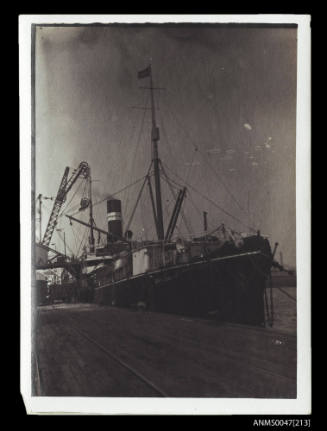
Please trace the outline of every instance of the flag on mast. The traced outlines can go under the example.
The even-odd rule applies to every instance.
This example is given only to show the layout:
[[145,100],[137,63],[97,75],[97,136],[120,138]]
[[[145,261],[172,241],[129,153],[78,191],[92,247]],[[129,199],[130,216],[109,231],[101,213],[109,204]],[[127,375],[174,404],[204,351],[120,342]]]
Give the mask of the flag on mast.
[[140,79],[150,76],[151,72],[151,65],[150,65],[145,69],[143,70],[138,72],[138,79]]

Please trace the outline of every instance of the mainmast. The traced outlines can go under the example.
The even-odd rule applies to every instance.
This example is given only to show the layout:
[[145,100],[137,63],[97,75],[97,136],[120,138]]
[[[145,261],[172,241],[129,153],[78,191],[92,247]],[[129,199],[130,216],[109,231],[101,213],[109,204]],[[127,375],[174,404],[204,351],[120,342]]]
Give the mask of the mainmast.
[[155,106],[153,88],[153,82],[151,66],[150,64],[150,83],[151,101],[152,123],[152,131],[151,135],[152,139],[153,157],[154,169],[155,187],[156,195],[157,219],[158,233],[158,239],[163,241],[164,237],[163,216],[162,208],[161,189],[160,181],[159,160],[158,149],[159,133],[159,129],[156,124],[155,111]]
[[158,153],[159,129],[156,124],[155,105],[154,96],[153,89],[154,91],[151,63],[147,68],[143,70],[138,73],[138,79],[149,77],[150,79],[151,106],[152,118],[152,130],[151,134],[152,146],[152,157],[154,168],[155,187],[156,203],[157,235],[159,240],[164,240],[164,231],[163,218],[162,205],[161,192],[160,177],[159,162],[160,162]]

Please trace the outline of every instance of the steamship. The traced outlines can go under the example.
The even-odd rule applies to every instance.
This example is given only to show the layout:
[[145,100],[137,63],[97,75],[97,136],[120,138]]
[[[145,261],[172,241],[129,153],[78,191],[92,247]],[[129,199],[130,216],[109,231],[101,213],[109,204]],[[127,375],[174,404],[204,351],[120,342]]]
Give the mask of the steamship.
[[98,248],[96,252],[97,257],[107,256],[106,263],[89,275],[89,281],[94,288],[94,301],[98,304],[201,317],[213,317],[221,321],[235,322],[244,324],[265,325],[267,306],[266,287],[274,260],[269,241],[258,232],[247,234],[238,233],[221,224],[214,232],[208,233],[205,226],[203,235],[187,239],[173,236],[187,191],[186,186],[180,189],[169,221],[165,231],[163,218],[161,186],[162,165],[158,153],[159,129],[157,123],[151,65],[137,74],[139,79],[148,78],[151,97],[152,128],[151,132],[152,152],[152,161],[148,173],[152,169],[154,180],[154,192],[150,175],[146,176],[144,184],[148,183],[157,239],[153,241],[136,241],[129,229],[123,232],[122,219],[122,201],[112,198],[107,200],[108,239],[106,247]]

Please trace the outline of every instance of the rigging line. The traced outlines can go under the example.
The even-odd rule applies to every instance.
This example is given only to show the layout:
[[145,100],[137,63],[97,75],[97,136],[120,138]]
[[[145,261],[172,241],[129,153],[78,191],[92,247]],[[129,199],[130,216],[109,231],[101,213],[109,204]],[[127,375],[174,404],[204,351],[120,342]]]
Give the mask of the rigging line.
[[[80,207],[80,203],[77,204],[69,208],[69,211],[73,211]],[[85,210],[87,208],[85,208],[82,210],[78,209],[78,210],[75,214],[77,214],[79,212],[81,212]],[[62,217],[66,214],[63,212],[57,217]],[[68,212],[68,210],[66,211],[65,209],[65,212]],[[72,214],[73,215],[74,215],[74,213]]]
[[[124,191],[128,188],[133,186],[140,182],[141,181],[147,176],[145,174],[144,176],[138,179],[134,182],[133,183],[128,185],[114,193],[109,195],[102,199],[94,203],[93,202],[93,207],[105,201],[110,197],[117,196],[115,195],[119,194]],[[71,214],[73,216],[79,213],[80,211],[75,212],[77,213]]]
[[[206,196],[201,192],[199,191],[193,186],[188,183],[184,183],[201,196],[206,200],[225,214],[249,229],[253,230],[253,228],[249,226],[242,221],[238,218],[225,210],[217,204],[211,199]],[[179,178],[183,181],[184,180],[180,178],[180,176],[171,171],[170,168],[167,167],[167,165],[164,166],[173,174]]]
[[60,213],[59,216],[61,216],[66,210],[67,208],[67,212],[69,210],[69,206],[78,192],[81,187],[82,184],[84,180],[84,178],[79,184],[75,191],[70,200],[65,206]]
[[213,230],[209,232],[209,235],[214,235],[212,234],[216,233],[222,229],[223,225],[224,224],[221,224]]
[[[174,157],[172,151],[170,142],[168,138],[168,135],[164,126],[164,122],[162,120],[162,115],[160,111],[160,116],[162,124],[162,128],[164,136],[168,145],[169,151],[171,156]],[[196,146],[192,157],[192,161],[187,172],[186,178],[185,181],[188,179],[190,171],[194,161],[195,153],[197,151],[197,147]],[[183,209],[181,211],[182,218],[184,219],[184,223],[190,235],[191,235],[190,229],[191,228],[187,227],[186,217],[185,217]],[[185,162],[185,158],[183,158],[184,160],[184,164]],[[175,198],[176,200],[176,195]]]
[[[184,185],[178,182],[170,177],[169,176],[169,181],[170,179],[171,183],[175,184],[175,189],[179,190],[179,189],[184,187],[185,183]],[[173,174],[176,175],[178,174]]]
[[[83,212],[86,212],[84,211],[88,208],[87,207],[85,208],[81,209],[83,208],[77,210],[77,211],[69,215],[73,216]],[[76,208],[80,206],[80,204],[76,205],[70,208],[70,210],[76,209]],[[62,217],[64,214],[59,215]],[[104,200],[100,201],[103,202],[103,201]],[[94,207],[94,204],[93,205]]]
[[75,246],[75,250],[76,252],[78,247],[77,242],[77,238],[74,230],[72,224],[70,225],[72,230],[74,239]]
[[[213,102],[214,106],[214,111],[217,121],[218,125],[223,123],[222,109],[221,105],[218,105],[218,97],[219,91],[215,71],[214,73],[214,68],[212,68],[211,76],[212,80],[212,83],[214,94]],[[220,128],[220,133],[221,139],[224,143],[225,142],[227,141],[225,129],[224,128]],[[240,134],[239,137],[240,139]]]
[[191,197],[191,194],[188,195],[188,200],[190,201],[192,205],[198,213],[201,217],[202,216],[202,212],[201,211],[196,205]]
[[[181,232],[180,224],[180,220],[179,219],[176,223],[176,226],[175,227],[179,234],[179,235],[185,239],[185,237],[186,235]],[[188,236],[191,237],[193,236],[193,233],[190,233],[188,230]]]
[[[196,205],[191,196],[192,196],[191,193],[188,192],[188,201],[192,204],[193,208],[197,211],[200,216],[202,216],[202,212],[201,211]],[[195,234],[193,229],[192,228],[192,232],[193,233],[189,232],[189,236],[190,234],[191,236]],[[170,181],[174,182],[174,180],[173,180],[167,176],[167,179],[168,177]],[[182,187],[182,185],[178,185],[180,186],[178,188]],[[175,184],[177,184],[176,182]]]
[[221,178],[219,174],[217,172],[213,167],[206,159],[208,156],[207,154],[201,153],[203,152],[199,150],[199,152],[203,157],[205,162],[212,171],[216,176],[233,200],[238,206],[238,207],[248,215],[248,211],[241,205],[233,194]]
[[193,168],[193,164],[195,157],[196,153],[198,152],[198,148],[196,147],[195,146],[194,151],[192,155],[192,159],[187,171],[187,173],[185,179],[185,184],[188,180],[189,176],[192,166]]
[[[148,175],[144,175],[146,176],[142,178],[146,183],[147,181],[147,177],[151,178],[150,177],[154,174],[150,173],[151,165],[153,164],[151,163],[150,167],[148,173],[149,171]],[[127,221],[131,216],[131,215],[133,212],[133,210],[135,214],[136,208],[135,206],[134,206],[128,218],[126,216]],[[144,184],[143,184],[141,188],[144,187]],[[141,197],[140,195],[139,198]],[[127,215],[127,210],[126,213]]]
[[147,178],[151,169],[153,162],[151,161],[148,171],[144,178],[144,181],[137,197],[136,202],[133,209],[128,221],[127,225],[125,230],[127,231],[129,228],[132,221],[137,207],[143,191],[145,185],[147,181]]
[[75,196],[79,190],[84,180],[80,182],[73,195],[68,204],[65,205],[65,206],[59,214],[58,217],[62,215],[66,210],[66,208],[68,212],[68,208]]
[[[183,131],[190,141],[194,148],[197,148],[200,154],[204,157],[205,157],[203,153],[199,150],[192,137],[191,136],[181,124],[177,118],[178,116],[175,111],[173,116],[169,111],[168,111],[174,119],[176,123],[182,131]],[[233,194],[229,189],[225,183],[218,174],[206,160],[205,160],[208,165],[215,174],[217,178],[221,183],[226,190],[229,195],[230,193],[230,195],[234,201],[239,207],[241,209],[246,212],[246,211],[240,204]]]
[[[186,174],[185,183],[188,180],[189,176],[194,160],[195,154],[197,151],[198,150],[196,145],[194,145],[194,152],[192,156],[192,160],[190,165],[189,166],[187,171]],[[186,72],[186,67],[185,63],[182,58],[182,67]],[[185,156],[184,158],[184,165],[185,163]],[[168,142],[168,138],[166,138],[167,140]],[[169,146],[170,148],[170,143]]]
[[[59,214],[59,217],[62,217],[64,212],[73,211],[80,207],[80,203],[78,203],[66,209],[67,205],[66,205],[64,210]],[[84,197],[86,190],[87,185],[87,181],[86,179],[82,179],[85,181],[83,193],[82,191],[82,197]],[[84,211],[86,208],[85,208],[80,211]],[[76,195],[76,193],[75,193],[73,197]],[[73,198],[70,201],[71,204],[71,202]],[[82,184],[81,182],[80,185]],[[77,212],[79,212],[78,210]]]
[[208,157],[208,155],[202,152],[199,148],[195,147],[201,155],[203,157],[204,161],[210,169],[214,174],[218,180],[223,186],[227,192],[231,197],[234,202],[236,203],[239,208],[247,214],[247,212],[244,208],[238,201],[234,195],[229,188],[222,179],[221,177],[209,162],[207,159]]
[[[163,173],[167,183],[176,202],[177,195],[176,197],[176,195],[173,189],[173,187],[171,183],[169,182],[171,181],[166,172],[164,168],[163,164],[160,159],[160,163],[161,169]],[[188,232],[191,236],[191,231],[193,231],[193,230],[190,226],[189,228],[188,222],[185,216],[183,208],[181,208],[180,213],[181,211],[181,215],[187,230],[188,230]],[[183,186],[179,186],[178,189],[183,188]]]
[[166,175],[165,174],[162,178],[164,179],[167,184],[169,184],[168,178],[171,182],[171,185],[170,183],[171,188],[175,189],[174,191],[174,195],[172,192],[174,198],[176,198],[176,194],[175,191],[179,191],[179,190],[184,187],[182,185],[177,183],[170,178]]
[[[82,193],[82,197],[84,197],[86,194],[86,190],[88,186],[88,184],[89,180],[90,182],[89,177],[85,178],[84,179],[84,188]],[[92,184],[92,179],[91,182]]]
[[60,232],[58,230],[57,233],[59,237],[63,243],[65,246],[66,244],[67,249],[73,254],[73,252],[67,243],[62,237]]
[[75,247],[76,253],[78,248],[77,240],[77,236],[73,227],[73,225],[71,222],[70,225],[72,230],[75,243]]
[[77,258],[79,255],[79,254],[82,244],[85,240],[86,235],[87,231],[85,228],[84,234],[80,243],[77,253]]
[[[140,144],[141,137],[143,129],[146,113],[146,109],[145,109],[144,109],[139,132],[138,137],[136,142],[136,146],[134,151],[133,160],[135,159],[139,144]],[[145,108],[147,108],[148,103],[149,99],[149,94],[147,94],[144,102]],[[132,167],[134,165],[133,161],[132,163]],[[131,137],[132,139],[132,136]]]
[[[144,214],[144,205],[140,205],[140,209],[139,214],[141,219],[142,233],[142,240],[143,240],[147,241],[149,238],[149,233],[147,227],[147,223],[144,221],[147,220],[147,219]],[[148,180],[145,180],[145,184],[147,181]],[[144,234],[144,238],[143,236]]]
[[[159,110],[160,124],[163,134],[163,138],[164,136],[165,141],[168,145],[168,150],[171,158],[174,159],[174,155],[172,150],[172,146],[169,137],[168,139],[168,134],[164,125],[163,116],[163,114]],[[184,154],[182,153],[183,158],[183,162],[185,162]]]
[[137,197],[137,199],[132,211],[132,212],[129,218],[128,222],[126,226],[126,231],[129,230],[130,225],[132,221],[136,210],[139,202],[145,185],[147,181],[147,178],[145,178],[141,188]]
[[[134,154],[132,160],[132,167],[135,167],[135,162],[137,151],[139,147],[139,143],[140,144],[143,131],[143,128],[147,110],[145,109],[144,110],[142,118],[139,132],[135,149]],[[126,200],[126,208],[128,205],[129,200],[130,196],[130,193],[128,192]],[[149,94],[147,94],[145,102],[145,108],[146,108],[149,100]],[[130,169],[130,172],[133,172],[133,169]]]

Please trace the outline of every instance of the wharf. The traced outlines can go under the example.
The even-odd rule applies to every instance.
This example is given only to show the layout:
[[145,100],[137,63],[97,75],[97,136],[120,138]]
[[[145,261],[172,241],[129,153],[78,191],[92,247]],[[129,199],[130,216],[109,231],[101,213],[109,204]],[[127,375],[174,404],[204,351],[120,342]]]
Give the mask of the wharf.
[[33,388],[35,396],[144,397],[189,397],[296,398],[296,336],[282,331],[230,324],[221,324],[173,315],[136,311],[86,304],[56,304],[58,305],[38,307],[36,322],[35,341],[36,350],[33,354]]

